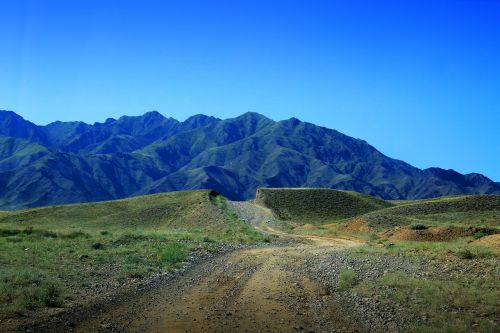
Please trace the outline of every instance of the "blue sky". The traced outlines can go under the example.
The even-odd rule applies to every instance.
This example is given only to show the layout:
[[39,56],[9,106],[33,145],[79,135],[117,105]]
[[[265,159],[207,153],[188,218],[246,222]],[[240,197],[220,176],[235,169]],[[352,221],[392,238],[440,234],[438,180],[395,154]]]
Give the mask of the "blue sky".
[[124,115],[138,115],[152,109],[181,120],[193,114],[202,113],[224,118],[236,116],[247,111],[256,111],[276,120],[293,117],[338,130],[352,136],[366,140],[388,156],[404,160],[420,168],[435,166],[454,169],[464,173],[480,172],[500,182],[500,1],[419,0],[395,1],[272,1],[197,1],[23,0],[1,0],[0,5],[0,109],[9,109],[38,124],[44,124],[57,120],[82,120],[90,123]]

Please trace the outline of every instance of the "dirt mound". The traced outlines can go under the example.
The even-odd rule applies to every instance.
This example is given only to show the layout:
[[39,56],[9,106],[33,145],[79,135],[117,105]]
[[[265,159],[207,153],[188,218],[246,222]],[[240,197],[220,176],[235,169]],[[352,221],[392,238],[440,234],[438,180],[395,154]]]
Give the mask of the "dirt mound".
[[492,235],[486,236],[474,241],[472,244],[476,245],[485,246],[498,253],[500,253],[500,234],[496,234]]
[[367,232],[365,233],[373,232],[373,228],[370,227],[368,223],[369,222],[364,219],[358,218],[348,221],[344,226],[344,230],[354,232]]
[[478,232],[482,232],[488,234],[492,233],[492,231],[487,229],[470,227],[469,228],[447,227],[434,227],[424,230],[413,230],[409,228],[398,227],[384,233],[384,236],[394,240],[413,241],[447,241],[463,237],[471,236]]

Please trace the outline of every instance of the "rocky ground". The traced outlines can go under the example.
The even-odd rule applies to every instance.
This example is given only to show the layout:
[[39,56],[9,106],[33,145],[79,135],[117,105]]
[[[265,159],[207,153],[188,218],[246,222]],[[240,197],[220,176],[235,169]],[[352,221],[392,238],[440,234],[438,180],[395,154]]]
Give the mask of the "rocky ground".
[[148,282],[137,285],[135,289],[96,304],[43,321],[29,327],[22,327],[23,331],[51,332],[290,332],[403,332],[426,322],[427,318],[414,315],[405,307],[395,302],[382,302],[379,297],[367,297],[352,290],[340,290],[338,286],[338,275],[345,270],[353,271],[361,281],[371,281],[389,272],[402,272],[413,277],[427,277],[438,276],[442,279],[455,277],[465,274],[477,274],[478,268],[472,263],[461,264],[436,262],[394,255],[386,256],[366,255],[355,251],[362,243],[346,239],[338,239],[310,236],[291,236],[278,232],[272,228],[272,214],[267,210],[250,203],[229,203],[230,207],[241,217],[257,228],[275,236],[274,241],[265,246],[220,249],[220,254],[209,256],[205,254],[192,259],[192,263],[184,268]]

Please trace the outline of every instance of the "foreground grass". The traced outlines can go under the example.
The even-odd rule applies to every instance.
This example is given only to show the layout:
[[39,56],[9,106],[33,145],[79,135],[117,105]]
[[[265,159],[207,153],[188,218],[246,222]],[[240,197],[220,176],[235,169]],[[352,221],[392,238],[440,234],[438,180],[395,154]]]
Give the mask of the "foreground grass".
[[108,285],[118,286],[130,278],[140,278],[175,267],[187,258],[191,250],[211,246],[213,244],[204,242],[201,236],[184,233],[164,233],[160,234],[144,233],[127,233],[113,234],[109,232],[95,233],[76,232],[70,233],[56,233],[30,229],[22,231],[3,230],[0,240],[0,264],[4,269],[0,273],[0,301],[4,314],[11,314],[26,310],[34,310],[45,306],[58,307],[70,300],[85,296],[92,291]]
[[63,206],[12,212],[3,212],[0,217],[0,318],[48,307],[58,307],[121,287],[135,279],[142,278],[177,267],[191,255],[192,251],[215,251],[221,243],[249,243],[264,242],[268,239],[241,221],[227,209],[224,198],[210,195],[209,191],[186,191],[111,202]]
[[383,302],[397,302],[407,307],[416,316],[424,320],[426,324],[414,328],[414,332],[497,332],[495,320],[499,314],[500,298],[500,289],[497,279],[493,276],[466,278],[458,280],[419,279],[411,277],[402,272],[388,273],[374,281],[361,283],[355,288],[367,297],[381,297]]
[[430,259],[442,259],[451,256],[462,259],[489,258],[498,257],[498,254],[486,247],[473,244],[474,237],[465,237],[450,241],[440,242],[418,241],[396,241],[392,242],[385,239],[381,239],[377,237],[372,237],[372,239],[363,246],[354,250],[359,253],[376,254],[380,255],[401,254],[410,257],[424,257]]

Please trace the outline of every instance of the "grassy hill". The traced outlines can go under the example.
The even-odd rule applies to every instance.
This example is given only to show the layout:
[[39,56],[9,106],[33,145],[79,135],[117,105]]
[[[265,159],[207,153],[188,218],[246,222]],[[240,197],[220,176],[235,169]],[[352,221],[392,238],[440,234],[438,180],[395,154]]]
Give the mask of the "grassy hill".
[[212,191],[185,191],[144,196],[123,200],[73,205],[55,206],[17,211],[0,212],[0,320],[13,314],[41,309],[47,306],[56,307],[116,288],[128,280],[143,277],[167,270],[177,265],[188,257],[190,252],[195,250],[212,251],[222,242],[257,242],[266,240],[263,236],[240,220],[227,209],[225,198]]
[[370,227],[379,229],[416,224],[422,224],[426,226],[436,226],[453,225],[465,227],[500,227],[500,195],[471,195],[469,196],[460,196],[446,197],[428,200],[422,200],[406,202],[402,201],[398,202],[396,206],[365,214],[361,218],[367,221]]
[[105,230],[113,232],[139,231],[163,231],[172,230],[221,234],[230,226],[222,210],[214,204],[215,196],[210,196],[210,191],[205,190],[197,191],[184,191],[164,193],[135,197],[128,199],[91,203],[54,206],[16,211],[5,211],[0,214],[0,228],[6,226],[18,228],[30,228],[64,232],[75,230],[84,230],[91,233]]
[[313,188],[309,189],[299,188],[290,188],[280,189],[268,188],[268,189],[257,189],[256,201],[272,209],[279,218],[303,224],[308,223],[317,224],[326,223],[347,218],[392,206],[389,202],[366,195],[354,192],[328,189],[321,189]]

